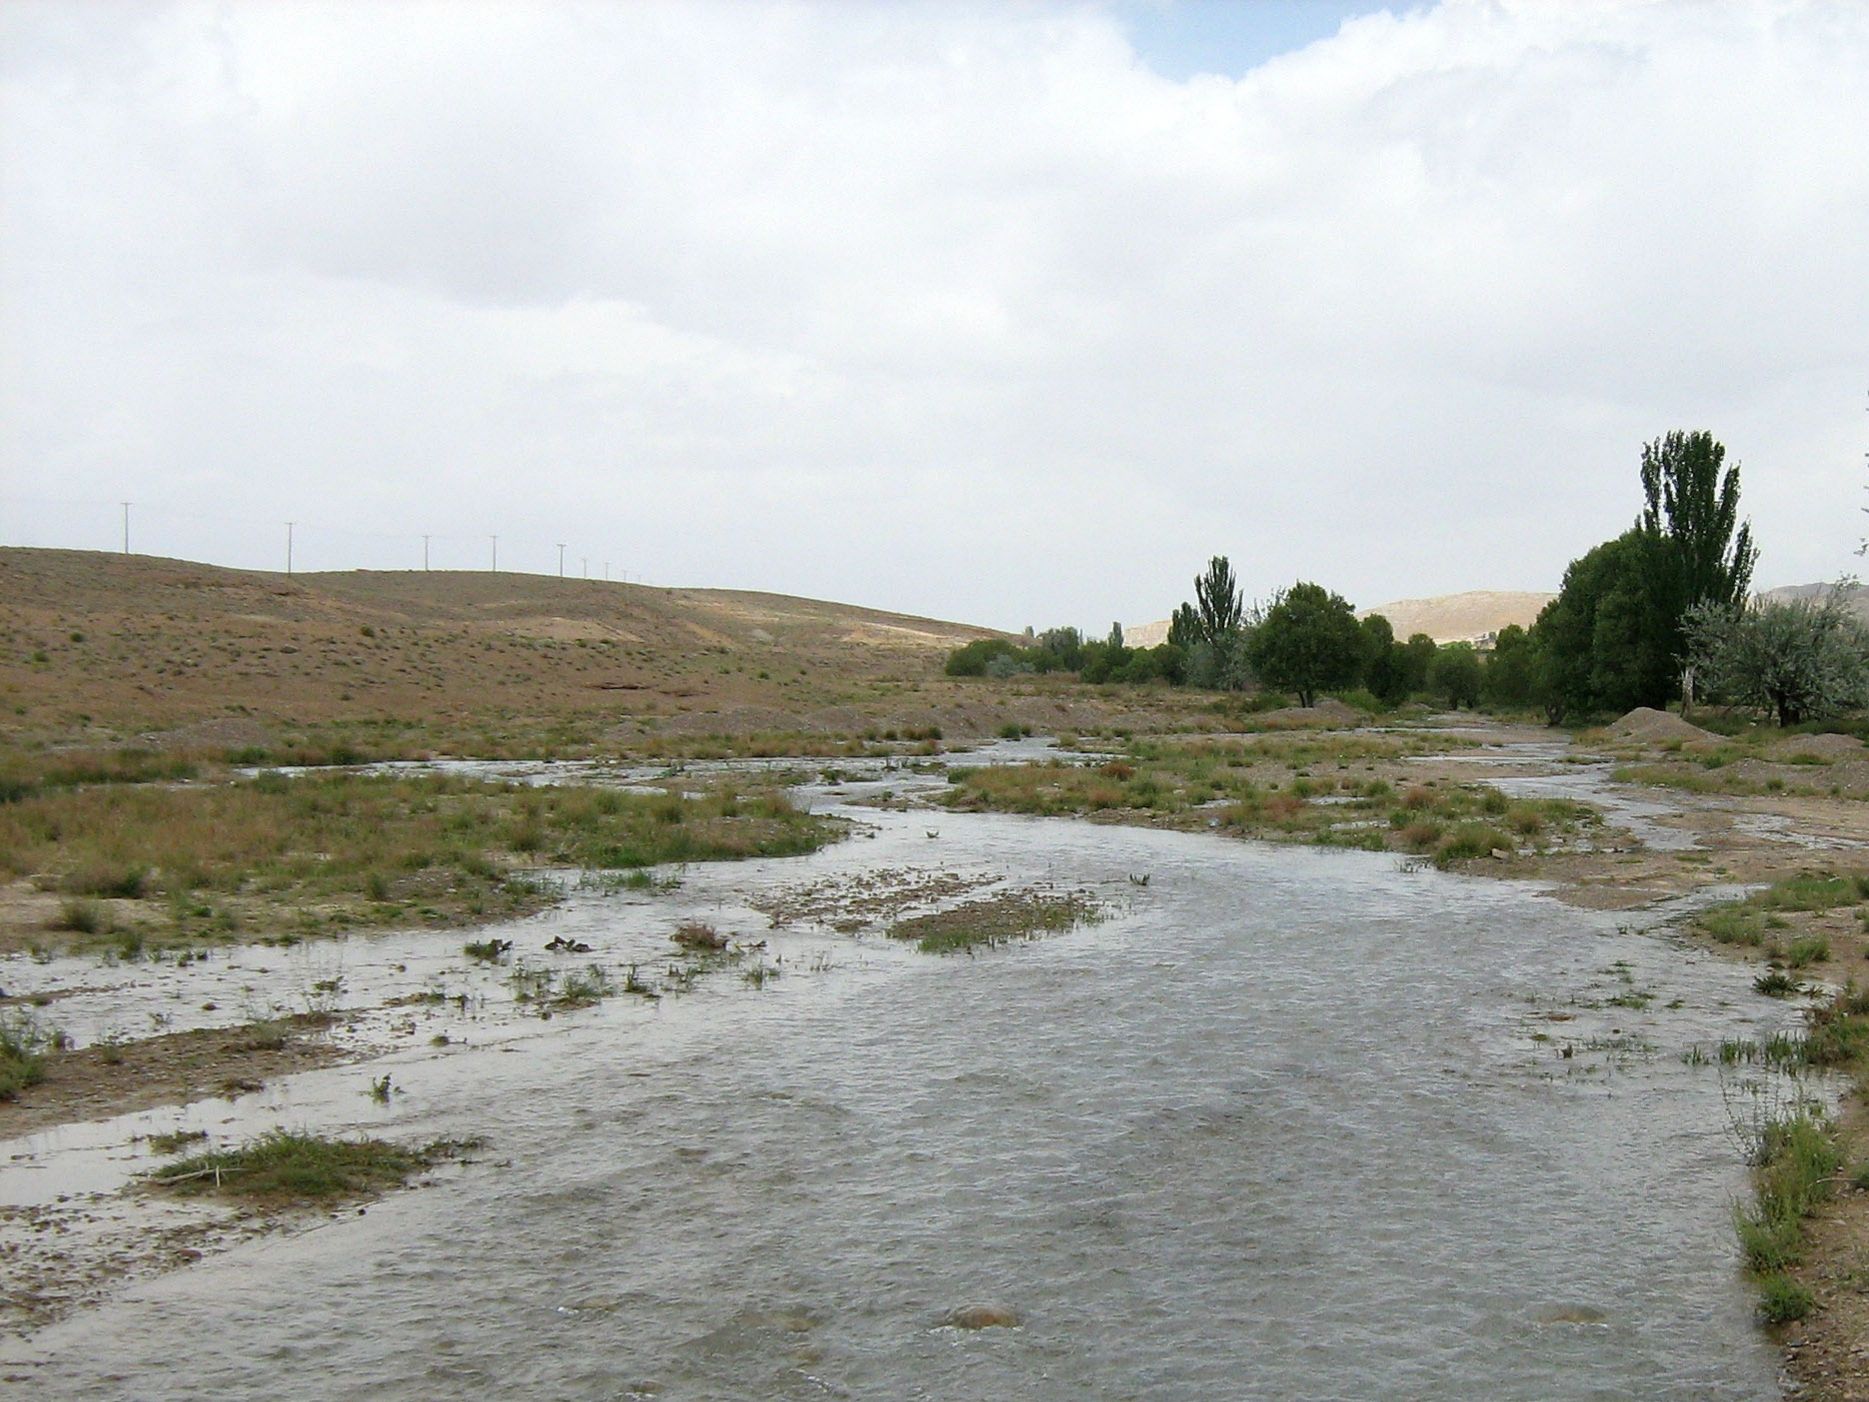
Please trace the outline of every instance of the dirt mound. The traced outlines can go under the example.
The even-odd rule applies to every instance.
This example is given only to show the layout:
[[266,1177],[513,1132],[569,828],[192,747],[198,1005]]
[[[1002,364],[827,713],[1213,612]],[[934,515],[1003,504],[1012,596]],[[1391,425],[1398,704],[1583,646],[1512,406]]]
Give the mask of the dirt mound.
[[1325,698],[1312,707],[1290,707],[1261,713],[1252,719],[1266,728],[1281,728],[1310,726],[1323,727],[1357,726],[1364,723],[1368,718],[1365,713],[1334,698]]
[[1772,744],[1766,751],[1766,757],[1780,763],[1816,762],[1825,763],[1863,758],[1865,746],[1861,740],[1848,735],[1829,733],[1825,734],[1788,737]]
[[1663,744],[1673,742],[1701,742],[1718,743],[1719,737],[1670,713],[1639,706],[1608,727],[1609,735],[1650,744]]

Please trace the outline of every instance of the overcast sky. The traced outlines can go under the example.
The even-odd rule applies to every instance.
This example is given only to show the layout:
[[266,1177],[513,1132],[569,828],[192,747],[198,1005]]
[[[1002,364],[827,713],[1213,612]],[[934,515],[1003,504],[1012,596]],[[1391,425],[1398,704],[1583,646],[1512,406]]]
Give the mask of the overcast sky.
[[10,1],[0,8],[0,543],[116,548],[127,498],[134,550],[279,569],[291,519],[298,568],[418,568],[426,532],[436,568],[499,568],[567,572],[804,594],[1011,627],[1163,618],[1209,554],[1228,553],[1251,594],[1314,578],[1359,604],[1477,588],[1555,589],[1565,563],[1634,519],[1640,443],[1675,427],[1712,429],[1740,462],[1765,585],[1829,579],[1860,564],[1869,401],[1869,3],[1712,3],[1172,4],[248,3],[169,5]]

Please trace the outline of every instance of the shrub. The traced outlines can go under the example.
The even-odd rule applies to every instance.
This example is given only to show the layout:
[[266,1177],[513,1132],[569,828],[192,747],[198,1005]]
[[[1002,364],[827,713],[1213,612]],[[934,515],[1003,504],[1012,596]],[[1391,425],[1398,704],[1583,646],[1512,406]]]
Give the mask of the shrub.
[[80,868],[65,879],[64,888],[73,894],[126,899],[140,899],[147,893],[149,870],[141,866],[92,866]]
[[1758,1282],[1759,1296],[1759,1316],[1765,1324],[1774,1325],[1798,1321],[1807,1317],[1814,1305],[1813,1293],[1782,1272],[1773,1271],[1762,1276]]
[[1434,858],[1437,865],[1445,866],[1455,861],[1488,856],[1496,849],[1512,850],[1515,846],[1511,838],[1489,825],[1477,823],[1463,823],[1446,836],[1435,849]]
[[1005,638],[985,638],[972,641],[953,651],[947,659],[944,669],[946,675],[953,677],[977,677],[986,675],[989,662],[996,658],[1012,658],[1017,650],[1014,643]]
[[0,1011],[0,1101],[11,1100],[23,1089],[44,1079],[46,1054],[57,1044],[57,1037],[45,1029],[27,1012]]

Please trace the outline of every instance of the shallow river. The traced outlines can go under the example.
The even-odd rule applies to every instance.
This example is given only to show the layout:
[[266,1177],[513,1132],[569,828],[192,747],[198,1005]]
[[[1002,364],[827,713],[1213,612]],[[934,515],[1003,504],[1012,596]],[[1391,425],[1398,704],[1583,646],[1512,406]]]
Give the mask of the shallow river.
[[[1729,1213],[1746,1182],[1732,1120],[1747,1114],[1745,1089],[1682,1054],[1787,1015],[1750,991],[1748,972],[1501,883],[1405,869],[1390,855],[1280,847],[1058,820],[861,812],[877,831],[804,859],[691,869],[680,893],[654,898],[577,895],[566,910],[506,930],[526,948],[562,933],[614,960],[659,947],[683,913],[767,934],[742,903],[750,892],[885,868],[921,867],[1093,888],[1113,906],[1109,921],[975,958],[924,956],[881,940],[804,930],[768,936],[789,972],[759,988],[735,977],[653,1004],[627,997],[544,1024],[497,1023],[447,1049],[415,1044],[388,1062],[401,1092],[386,1109],[369,1105],[358,1067],[310,1073],[274,1089],[241,1122],[361,1125],[403,1139],[484,1133],[484,1161],[301,1234],[259,1241],[166,1276],[0,1351],[36,1398],[1442,1398],[1762,1398],[1778,1396],[1775,1352],[1752,1324]],[[460,959],[458,933],[351,943],[351,983],[368,983],[373,960]],[[86,1163],[83,1132],[34,1140],[34,1158],[0,1172],[0,1192],[31,1199],[31,1176]],[[949,1309],[986,1300],[1016,1309],[1024,1325],[970,1332],[942,1326]]]

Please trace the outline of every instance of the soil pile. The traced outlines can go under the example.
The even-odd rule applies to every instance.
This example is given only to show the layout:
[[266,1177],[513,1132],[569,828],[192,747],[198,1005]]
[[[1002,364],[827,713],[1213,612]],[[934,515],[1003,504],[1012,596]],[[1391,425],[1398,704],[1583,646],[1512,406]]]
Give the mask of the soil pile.
[[1782,763],[1794,763],[1816,761],[1822,763],[1863,759],[1865,747],[1862,741],[1852,736],[1831,733],[1816,735],[1794,736],[1777,741],[1769,747],[1766,753],[1769,759]]
[[1646,707],[1638,707],[1625,715],[1608,728],[1610,734],[1618,738],[1656,745],[1674,742],[1700,742],[1718,744],[1719,737],[1670,713]]
[[1368,719],[1366,713],[1333,698],[1325,698],[1312,707],[1290,707],[1264,712],[1255,718],[1259,723],[1270,728],[1301,727],[1306,726],[1331,727],[1356,726],[1366,723]]

